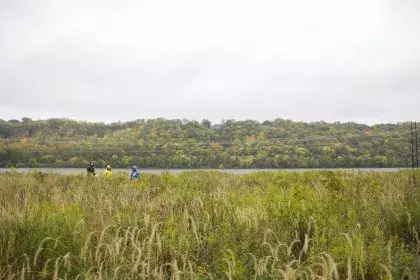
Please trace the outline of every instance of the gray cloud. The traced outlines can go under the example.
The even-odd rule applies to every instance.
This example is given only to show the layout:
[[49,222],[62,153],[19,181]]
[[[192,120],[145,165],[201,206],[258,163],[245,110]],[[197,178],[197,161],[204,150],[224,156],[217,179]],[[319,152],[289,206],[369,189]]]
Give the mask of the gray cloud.
[[198,119],[209,118],[215,121],[226,118],[263,120],[284,117],[299,120],[351,120],[369,123],[418,119],[417,108],[420,98],[420,25],[418,1],[374,0],[339,1],[335,0],[260,1],[218,0],[210,1],[180,0],[104,1],[0,0],[0,118],[41,117],[55,116],[107,121],[157,117]]

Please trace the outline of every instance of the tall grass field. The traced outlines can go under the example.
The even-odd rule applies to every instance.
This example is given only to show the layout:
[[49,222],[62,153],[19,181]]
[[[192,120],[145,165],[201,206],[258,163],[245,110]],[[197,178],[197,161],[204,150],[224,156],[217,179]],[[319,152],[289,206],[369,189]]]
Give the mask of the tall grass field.
[[287,172],[259,172],[242,175],[202,171],[177,174],[144,174],[139,181],[131,182],[125,174],[115,174],[110,178],[100,176],[48,174],[37,172],[26,174],[13,172],[0,174],[0,279],[236,279],[420,279],[420,172],[402,171],[391,173],[351,171],[317,171],[301,173]]

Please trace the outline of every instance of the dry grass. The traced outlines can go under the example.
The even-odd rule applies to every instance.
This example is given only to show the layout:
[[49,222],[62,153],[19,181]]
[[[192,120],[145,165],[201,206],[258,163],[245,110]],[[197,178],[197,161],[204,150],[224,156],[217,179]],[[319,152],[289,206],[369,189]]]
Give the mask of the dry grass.
[[384,173],[348,172],[318,172],[305,173],[263,172],[244,175],[223,174],[216,172],[188,172],[177,175],[146,175],[138,182],[131,182],[121,173],[110,178],[35,173],[29,174],[8,173],[0,175],[0,279],[401,279],[405,278],[416,279],[420,276],[420,244],[418,232],[420,227],[419,189],[414,184],[412,172]]

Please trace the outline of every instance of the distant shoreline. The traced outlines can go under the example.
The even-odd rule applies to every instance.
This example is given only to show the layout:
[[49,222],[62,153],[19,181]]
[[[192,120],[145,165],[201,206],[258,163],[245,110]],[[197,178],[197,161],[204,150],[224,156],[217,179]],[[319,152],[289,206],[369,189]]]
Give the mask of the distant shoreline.
[[[213,171],[218,172],[238,174],[247,174],[255,172],[279,172],[283,171],[290,172],[322,171],[353,171],[392,172],[396,172],[402,170],[407,170],[411,168],[378,168],[372,167],[374,168],[304,168],[264,169],[210,169],[212,168],[204,169],[168,169],[146,168],[140,168],[139,171],[145,173],[163,173],[167,172],[177,174],[183,172],[191,172],[200,171],[209,172]],[[85,168],[13,168],[17,172],[22,173],[28,173],[34,171],[47,172],[65,174],[78,174],[87,172]],[[112,171],[117,173],[122,172],[129,172],[131,168],[116,168]],[[0,172],[9,172],[13,169],[11,168],[0,168]],[[105,171],[105,168],[95,168],[98,173]]]

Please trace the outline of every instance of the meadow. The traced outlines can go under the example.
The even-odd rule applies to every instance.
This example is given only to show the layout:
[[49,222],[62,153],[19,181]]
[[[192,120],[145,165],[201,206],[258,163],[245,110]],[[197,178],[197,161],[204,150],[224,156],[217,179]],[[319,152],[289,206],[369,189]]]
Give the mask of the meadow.
[[302,173],[282,172],[259,172],[241,175],[197,171],[178,174],[144,174],[140,181],[130,182],[126,174],[115,174],[110,178],[99,176],[49,174],[37,172],[26,174],[12,172],[0,174],[0,279],[267,279],[418,279],[420,275],[420,242],[418,233],[420,229],[420,173],[412,171],[401,171],[390,173],[351,171],[311,171]]

